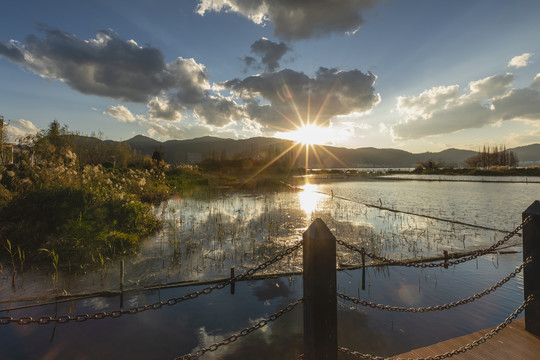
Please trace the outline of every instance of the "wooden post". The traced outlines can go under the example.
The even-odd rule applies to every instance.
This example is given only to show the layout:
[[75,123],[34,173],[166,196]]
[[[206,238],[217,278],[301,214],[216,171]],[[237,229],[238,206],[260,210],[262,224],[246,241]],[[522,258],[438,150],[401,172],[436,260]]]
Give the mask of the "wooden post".
[[[363,250],[361,255],[362,261],[362,290],[365,290],[365,253]],[[364,248],[361,249],[364,250]]]
[[235,270],[234,266],[230,268],[230,275],[231,281],[230,288],[230,293],[234,295],[235,291],[235,281],[231,280],[235,277]]
[[120,288],[121,292],[123,292],[124,284],[124,260],[121,260],[120,263]]
[[120,308],[123,308],[124,306],[124,268],[124,261],[123,258],[120,262]]
[[524,269],[524,294],[525,300],[532,293],[534,298],[525,309],[525,329],[535,335],[540,337],[540,201],[537,200],[528,207],[522,215],[523,220],[528,216],[532,217],[523,229],[523,260],[527,259],[528,257],[532,257],[532,262],[527,265]]
[[303,234],[303,251],[304,323],[304,355],[306,360],[337,360],[337,308],[336,285],[336,239],[322,220],[318,217]]

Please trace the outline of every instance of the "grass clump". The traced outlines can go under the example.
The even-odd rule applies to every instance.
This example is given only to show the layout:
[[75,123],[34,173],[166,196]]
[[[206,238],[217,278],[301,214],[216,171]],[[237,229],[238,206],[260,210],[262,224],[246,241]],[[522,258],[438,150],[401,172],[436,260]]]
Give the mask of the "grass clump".
[[16,196],[9,204],[0,211],[0,236],[7,239],[24,250],[32,260],[44,260],[44,255],[39,249],[53,249],[64,262],[74,264],[86,264],[99,255],[110,257],[134,252],[138,247],[139,239],[156,231],[161,227],[161,223],[152,212],[150,206],[130,196],[115,194],[109,191],[98,191],[83,187],[79,188],[59,187],[37,189]]

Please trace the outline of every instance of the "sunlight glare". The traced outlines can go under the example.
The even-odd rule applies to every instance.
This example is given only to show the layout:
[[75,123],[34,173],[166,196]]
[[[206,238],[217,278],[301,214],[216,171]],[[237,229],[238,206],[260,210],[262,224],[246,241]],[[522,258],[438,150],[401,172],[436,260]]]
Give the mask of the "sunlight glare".
[[299,187],[303,190],[297,194],[299,199],[301,209],[308,215],[312,214],[316,210],[318,205],[322,199],[325,195],[316,192],[318,187],[315,185],[308,183]]
[[276,134],[277,137],[301,143],[305,145],[322,145],[327,144],[334,140],[329,131],[329,128],[322,127],[312,124],[308,124],[302,126],[295,130],[290,132],[285,132]]

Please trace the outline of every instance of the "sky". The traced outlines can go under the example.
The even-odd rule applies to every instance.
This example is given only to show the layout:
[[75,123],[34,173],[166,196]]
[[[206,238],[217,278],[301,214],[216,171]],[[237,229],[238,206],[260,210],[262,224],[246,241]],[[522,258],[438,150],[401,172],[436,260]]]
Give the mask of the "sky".
[[540,142],[540,1],[474,0],[185,0],[95,0],[88,2],[65,0],[5,0],[0,13],[0,113],[5,119],[10,140],[41,130],[55,120],[84,135],[94,135],[113,140],[125,140],[140,134],[162,141],[210,136],[236,139],[265,136],[352,148],[396,148],[417,153],[455,148],[477,150],[484,145],[504,145],[509,148]]

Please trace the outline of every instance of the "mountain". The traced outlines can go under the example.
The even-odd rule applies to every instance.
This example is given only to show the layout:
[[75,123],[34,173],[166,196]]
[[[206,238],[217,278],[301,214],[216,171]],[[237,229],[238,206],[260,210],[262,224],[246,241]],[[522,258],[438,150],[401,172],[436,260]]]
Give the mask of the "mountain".
[[[277,155],[290,148],[289,158],[293,161],[296,157],[296,166],[305,166],[305,147],[299,144],[295,146],[293,141],[274,138],[259,137],[235,140],[208,136],[186,140],[170,140],[162,142],[140,135],[125,141],[132,147],[143,154],[151,155],[156,150],[163,151],[166,162],[173,163],[197,162],[211,156],[219,158],[240,156],[244,158],[262,156],[269,154]],[[380,149],[368,147],[353,149],[331,146],[316,146],[309,152],[309,166],[316,168],[371,167],[413,167],[421,161],[433,160],[447,164],[462,165],[465,160],[479,153],[473,151],[450,148],[440,152],[411,153],[403,150],[393,149]],[[507,150],[514,151],[523,165],[532,164],[540,164],[540,144],[534,144]]]
[[517,147],[511,150],[515,152],[518,158],[521,165],[525,165],[540,164],[540,144],[532,144],[525,146]]

